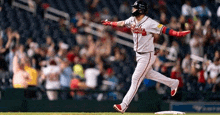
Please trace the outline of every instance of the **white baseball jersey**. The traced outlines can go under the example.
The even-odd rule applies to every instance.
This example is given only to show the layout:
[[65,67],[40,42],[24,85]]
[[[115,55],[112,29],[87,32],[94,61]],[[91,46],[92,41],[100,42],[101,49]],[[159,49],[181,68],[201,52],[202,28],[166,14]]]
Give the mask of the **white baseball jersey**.
[[125,21],[125,25],[131,28],[133,35],[134,47],[134,51],[139,52],[149,52],[154,51],[154,44],[153,42],[154,38],[152,34],[152,33],[161,34],[163,25],[150,18],[146,16],[140,21],[138,22],[135,17],[132,16],[126,20]]

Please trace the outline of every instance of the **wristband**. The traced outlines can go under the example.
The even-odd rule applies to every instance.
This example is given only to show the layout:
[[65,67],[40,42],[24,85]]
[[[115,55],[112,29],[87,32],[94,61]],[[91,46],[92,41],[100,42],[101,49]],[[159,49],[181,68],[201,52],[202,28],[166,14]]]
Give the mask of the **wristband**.
[[117,22],[111,22],[111,26],[116,27],[117,26]]

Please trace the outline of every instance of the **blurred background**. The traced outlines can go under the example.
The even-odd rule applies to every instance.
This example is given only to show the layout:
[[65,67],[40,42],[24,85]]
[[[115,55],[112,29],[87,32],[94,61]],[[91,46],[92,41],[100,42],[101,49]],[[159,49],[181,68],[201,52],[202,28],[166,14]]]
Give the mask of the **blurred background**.
[[[132,74],[136,65],[131,32],[130,28],[106,27],[101,25],[101,21],[107,19],[111,21],[125,20],[131,16],[131,6],[136,0],[0,0],[0,84],[0,111],[114,111],[112,107],[114,103],[119,103],[129,88]],[[175,97],[170,97],[170,89],[162,84],[146,79],[142,83],[137,94],[128,111],[149,112],[164,110],[176,110],[194,112],[220,112],[220,13],[219,0],[144,0],[148,5],[148,16],[162,24],[177,31],[191,30],[192,33],[183,38],[177,38],[165,35],[155,35],[155,51],[159,51],[153,69],[167,76],[176,79],[180,81],[178,93]],[[17,66],[22,73],[15,72]],[[13,99],[15,104],[11,104]]]

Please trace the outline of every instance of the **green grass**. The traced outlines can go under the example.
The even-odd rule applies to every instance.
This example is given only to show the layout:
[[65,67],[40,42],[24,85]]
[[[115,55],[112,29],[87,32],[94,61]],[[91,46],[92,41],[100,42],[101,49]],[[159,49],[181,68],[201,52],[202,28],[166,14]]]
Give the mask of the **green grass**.
[[[156,115],[153,113],[130,113],[128,112],[123,114],[115,112],[109,113],[111,112],[100,113],[102,112],[98,113],[100,112],[94,113],[93,111],[92,113],[86,112],[87,113],[81,112],[63,112],[61,113],[57,112],[51,113],[53,112],[44,113],[46,112],[42,113],[44,112],[30,112],[26,113],[18,112],[1,112],[0,115]],[[186,113],[186,115],[220,115],[220,113]]]

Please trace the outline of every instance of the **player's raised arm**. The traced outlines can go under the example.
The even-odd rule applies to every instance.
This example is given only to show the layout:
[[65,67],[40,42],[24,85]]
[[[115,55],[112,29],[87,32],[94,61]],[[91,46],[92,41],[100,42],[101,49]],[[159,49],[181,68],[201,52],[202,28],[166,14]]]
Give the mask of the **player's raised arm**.
[[183,37],[191,32],[190,30],[186,31],[176,31],[165,26],[163,26],[162,31],[162,33],[172,36],[179,37]]
[[152,33],[159,34],[163,33],[171,36],[179,37],[183,37],[191,32],[192,31],[187,30],[189,31],[176,31],[165,26],[161,24],[160,24],[156,21],[150,18],[148,19],[151,24],[150,25],[150,29],[147,29],[148,31]]
[[125,26],[125,21],[112,22],[105,20],[106,21],[102,21],[102,23],[103,25],[116,27],[119,26],[117,27],[121,27]]

